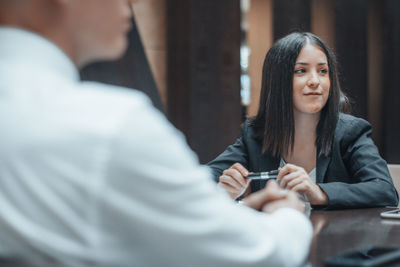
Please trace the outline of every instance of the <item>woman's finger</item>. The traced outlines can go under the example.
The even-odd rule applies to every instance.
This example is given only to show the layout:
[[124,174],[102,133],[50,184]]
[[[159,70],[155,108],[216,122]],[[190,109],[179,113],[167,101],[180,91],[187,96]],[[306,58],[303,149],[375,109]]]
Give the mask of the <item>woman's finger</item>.
[[282,188],[286,188],[288,183],[294,179],[295,179],[301,176],[302,172],[298,170],[299,171],[289,173],[280,179],[280,184]]
[[230,177],[243,186],[247,185],[246,184],[246,180],[243,176],[238,170],[233,168],[229,168],[229,169],[224,170],[223,175]]
[[240,163],[236,163],[234,164],[229,168],[237,169],[235,170],[239,171],[240,174],[245,177],[249,175],[249,171],[242,165]]
[[302,177],[298,177],[294,179],[293,179],[287,183],[286,188],[290,190],[291,190],[296,186],[304,182],[304,178],[303,180]]
[[234,179],[230,176],[226,175],[222,175],[219,177],[219,181],[223,183],[228,184],[232,187],[238,190],[243,187],[243,185]]

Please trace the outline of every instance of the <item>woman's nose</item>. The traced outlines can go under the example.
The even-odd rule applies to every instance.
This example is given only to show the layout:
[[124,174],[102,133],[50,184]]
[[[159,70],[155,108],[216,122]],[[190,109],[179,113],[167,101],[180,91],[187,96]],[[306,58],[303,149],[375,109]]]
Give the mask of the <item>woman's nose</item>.
[[308,80],[307,83],[308,86],[314,88],[314,87],[318,87],[320,82],[317,73],[313,72],[312,71],[311,75]]

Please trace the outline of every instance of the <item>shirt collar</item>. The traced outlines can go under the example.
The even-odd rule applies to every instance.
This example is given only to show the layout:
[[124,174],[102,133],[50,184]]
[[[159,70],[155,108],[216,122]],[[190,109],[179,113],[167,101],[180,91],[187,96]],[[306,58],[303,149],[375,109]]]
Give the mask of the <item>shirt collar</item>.
[[79,80],[79,73],[77,68],[69,57],[56,45],[47,39],[37,34],[20,28],[0,26],[0,61],[5,62],[18,63],[25,66],[29,66],[36,69],[42,68],[51,73],[62,76],[63,78],[76,81]]

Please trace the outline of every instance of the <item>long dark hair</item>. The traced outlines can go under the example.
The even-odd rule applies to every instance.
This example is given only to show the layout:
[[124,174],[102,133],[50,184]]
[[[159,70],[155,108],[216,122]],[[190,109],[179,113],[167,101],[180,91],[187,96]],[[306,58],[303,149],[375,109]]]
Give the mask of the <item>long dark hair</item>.
[[320,118],[316,129],[317,133],[316,145],[320,155],[329,155],[340,110],[340,99],[345,96],[341,91],[338,78],[337,65],[335,56],[325,43],[317,36],[311,33],[305,32],[296,32],[288,35],[274,43],[265,58],[263,68],[260,102],[258,112],[254,118],[250,119],[250,123],[255,127],[254,138],[262,140],[263,146],[263,152],[268,151],[277,157],[281,157],[293,150],[295,132],[293,106],[293,75],[296,60],[302,48],[308,43],[312,45],[320,47],[327,57],[329,70],[330,83],[330,90],[328,99],[326,104],[321,111]]

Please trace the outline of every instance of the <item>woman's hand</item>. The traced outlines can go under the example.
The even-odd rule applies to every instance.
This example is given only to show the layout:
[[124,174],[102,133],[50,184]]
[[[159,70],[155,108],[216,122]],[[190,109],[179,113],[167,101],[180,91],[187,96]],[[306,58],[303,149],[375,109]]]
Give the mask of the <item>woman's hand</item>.
[[312,205],[326,205],[329,201],[328,197],[324,191],[315,183],[311,179],[305,170],[301,167],[291,164],[287,164],[282,168],[280,170],[277,179],[280,183],[281,187],[292,191],[304,194]]
[[222,174],[219,178],[219,182],[218,185],[226,190],[233,199],[236,199],[242,195],[246,190],[251,180],[244,178],[249,174],[248,170],[239,163],[235,163],[228,169],[224,170]]

